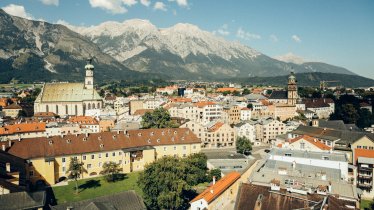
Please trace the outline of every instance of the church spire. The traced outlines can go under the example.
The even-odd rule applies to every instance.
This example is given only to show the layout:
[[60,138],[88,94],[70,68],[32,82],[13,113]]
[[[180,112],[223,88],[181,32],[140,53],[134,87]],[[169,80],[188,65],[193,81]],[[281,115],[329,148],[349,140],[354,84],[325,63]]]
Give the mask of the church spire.
[[85,83],[84,85],[86,89],[93,89],[93,76],[94,66],[92,64],[92,60],[94,59],[90,58],[88,60],[87,58],[87,63],[85,67],[86,72],[85,77]]

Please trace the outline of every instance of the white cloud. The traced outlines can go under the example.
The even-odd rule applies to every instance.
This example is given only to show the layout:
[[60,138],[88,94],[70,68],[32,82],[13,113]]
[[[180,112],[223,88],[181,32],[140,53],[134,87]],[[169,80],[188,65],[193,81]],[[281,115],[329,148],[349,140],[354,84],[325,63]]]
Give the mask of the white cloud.
[[279,40],[277,36],[273,34],[270,35],[270,40],[273,42],[278,42]]
[[157,2],[155,3],[153,8],[156,10],[158,10],[167,11],[166,6],[163,2]]
[[43,4],[47,5],[51,5],[58,6],[59,4],[59,0],[40,0]]
[[261,36],[257,34],[253,34],[249,32],[244,31],[241,27],[237,30],[236,36],[239,38],[246,40],[261,39]]
[[151,3],[150,0],[140,0],[140,3],[145,6],[147,7],[150,6]]
[[137,0],[122,0],[122,1],[126,6],[130,6],[129,7],[134,5],[137,4]]
[[177,6],[184,7],[188,7],[189,6],[188,1],[189,0],[168,0],[171,2],[175,2],[179,5]]
[[306,60],[300,56],[296,55],[291,52],[288,53],[283,55],[275,56],[274,58],[281,61],[285,62],[298,64],[302,64],[306,62]]
[[295,42],[300,43],[301,41],[300,37],[299,37],[296,35],[292,35],[292,37],[291,37]]
[[125,3],[121,0],[89,0],[91,7],[96,8],[100,8],[104,10],[108,11],[114,14],[119,14],[126,13],[127,11],[127,10],[123,5],[122,3]]
[[218,34],[224,36],[226,36],[230,34],[230,31],[228,30],[228,26],[227,24],[223,24],[219,29],[212,32],[214,35]]
[[1,8],[7,13],[11,15],[20,17],[32,20],[34,18],[31,14],[27,13],[24,7],[25,6],[20,5],[10,4]]

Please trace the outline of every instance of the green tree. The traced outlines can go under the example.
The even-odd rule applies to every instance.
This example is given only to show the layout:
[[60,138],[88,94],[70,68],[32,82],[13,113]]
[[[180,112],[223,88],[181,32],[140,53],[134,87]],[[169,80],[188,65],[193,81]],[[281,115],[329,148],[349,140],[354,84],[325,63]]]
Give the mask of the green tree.
[[357,122],[359,116],[357,111],[353,105],[351,104],[344,104],[342,107],[342,118],[345,123],[352,124]]
[[253,105],[254,104],[250,103],[248,105],[247,103],[247,108],[252,109],[253,109]]
[[192,199],[193,193],[191,188],[186,181],[186,177],[188,172],[186,165],[178,158],[168,157],[164,157],[146,166],[143,172],[141,172],[138,181],[138,183],[144,194],[144,199],[149,209],[187,209],[189,205],[189,200]]
[[77,158],[70,158],[70,160],[69,167],[67,171],[68,171],[68,177],[75,180],[75,186],[76,194],[80,193],[79,192],[78,189],[78,180],[83,173],[87,173],[87,171],[84,167],[84,163],[79,161]]
[[250,141],[245,137],[238,137],[236,141],[236,149],[238,153],[244,154],[248,154],[252,149],[252,145]]
[[246,88],[244,89],[243,90],[242,95],[247,95],[251,93],[252,92],[248,89]]
[[103,169],[100,173],[105,176],[106,181],[110,182],[114,182],[118,180],[120,178],[119,173],[123,171],[122,170],[120,167],[120,164],[118,164],[112,161],[108,162],[105,162],[102,167]]
[[232,92],[232,95],[235,96],[240,96],[241,95],[239,91],[236,90]]
[[156,109],[151,113],[152,112],[147,112],[142,116],[142,120],[141,123],[142,127],[146,129],[149,128],[170,128],[177,127],[177,126],[171,119],[171,117],[168,111],[161,107]]
[[221,174],[222,174],[221,170],[217,168],[218,169],[211,169],[208,173],[207,179],[209,182],[212,181],[213,177],[215,177],[217,181],[220,179],[221,179]]
[[363,128],[370,127],[373,123],[374,125],[374,115],[367,109],[359,109],[358,113],[359,117],[357,121],[357,126],[361,128]]
[[188,167],[188,172],[186,175],[186,182],[191,186],[193,186],[206,181],[207,161],[207,156],[203,153],[195,153],[197,154],[193,154],[182,160]]

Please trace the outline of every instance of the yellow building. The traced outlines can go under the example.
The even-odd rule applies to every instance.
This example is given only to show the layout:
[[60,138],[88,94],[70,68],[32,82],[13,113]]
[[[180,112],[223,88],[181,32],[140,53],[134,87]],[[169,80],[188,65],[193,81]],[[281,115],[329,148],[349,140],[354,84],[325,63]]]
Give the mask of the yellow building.
[[3,108],[3,112],[6,114],[4,115],[12,118],[17,118],[19,114],[19,113],[22,109],[23,108],[19,105],[15,103],[14,103],[12,104],[11,104]]
[[68,170],[70,159],[75,158],[84,163],[87,173],[84,173],[81,178],[85,178],[99,175],[105,162],[113,161],[120,164],[124,173],[143,170],[146,164],[164,156],[185,157],[191,154],[200,152],[201,146],[201,141],[188,128],[174,128],[172,129],[155,129],[133,130],[125,132],[106,132],[87,134],[60,136],[27,139],[15,142],[6,150],[11,154],[26,159],[29,163],[29,170],[30,180],[32,183],[45,182],[50,185],[52,185],[64,179],[68,176]]

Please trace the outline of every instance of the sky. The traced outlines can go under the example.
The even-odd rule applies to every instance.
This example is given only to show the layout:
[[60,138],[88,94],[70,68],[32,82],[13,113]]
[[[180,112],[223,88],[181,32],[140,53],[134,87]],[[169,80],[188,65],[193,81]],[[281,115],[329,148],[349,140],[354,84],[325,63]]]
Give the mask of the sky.
[[203,30],[209,31],[228,40],[236,41],[255,49],[268,56],[283,59],[292,59],[296,62],[316,61],[344,67],[360,75],[374,79],[374,0],[237,0],[233,1],[223,0],[0,0],[0,7],[11,14],[37,20],[42,20],[52,23],[66,23],[78,26],[86,26],[97,25],[106,21],[122,21],[135,18],[148,20],[160,28],[170,27],[178,23],[188,23],[196,25]]

